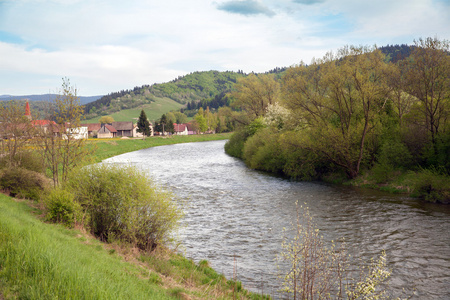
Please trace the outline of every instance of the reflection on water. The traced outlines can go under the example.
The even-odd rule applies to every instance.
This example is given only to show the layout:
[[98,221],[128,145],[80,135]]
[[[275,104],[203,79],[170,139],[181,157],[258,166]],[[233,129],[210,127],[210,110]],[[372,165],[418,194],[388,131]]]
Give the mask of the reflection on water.
[[186,255],[197,261],[207,259],[215,269],[229,278],[233,278],[233,265],[236,258],[238,280],[242,281],[245,287],[258,292],[263,288],[264,292],[275,295],[279,285],[276,278],[276,266],[274,260],[280,249],[282,229],[295,220],[295,201],[307,205],[326,240],[334,240],[344,237],[354,257],[366,260],[380,255],[382,249],[386,251],[389,267],[392,271],[390,287],[397,294],[404,288],[408,291],[415,289],[414,299],[450,299],[450,233],[449,229],[450,207],[423,203],[403,196],[387,194],[375,191],[354,189],[350,187],[336,187],[315,183],[294,182],[247,169],[242,162],[226,155],[223,150],[224,141],[217,141],[156,147],[125,154],[106,160],[110,162],[135,164],[143,168],[159,183],[171,190],[181,198],[189,200],[184,221],[186,225],[180,234]]

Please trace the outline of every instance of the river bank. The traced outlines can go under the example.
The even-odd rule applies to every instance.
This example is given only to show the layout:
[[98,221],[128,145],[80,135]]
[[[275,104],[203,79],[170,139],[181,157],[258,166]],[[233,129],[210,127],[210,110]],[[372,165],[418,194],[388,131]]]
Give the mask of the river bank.
[[[0,299],[28,298],[33,299],[59,298],[64,299],[193,299],[264,299],[259,295],[253,294],[243,289],[240,282],[226,279],[224,275],[218,273],[210,267],[207,260],[196,263],[165,247],[161,247],[150,253],[145,253],[122,244],[108,244],[100,242],[81,228],[69,229],[61,225],[49,224],[44,222],[40,204],[32,201],[23,201],[0,194]],[[186,137],[148,138],[144,140],[130,139],[88,141],[88,147],[92,151],[91,160],[97,162],[109,157],[128,152],[155,146],[223,139],[228,139],[228,134]]]

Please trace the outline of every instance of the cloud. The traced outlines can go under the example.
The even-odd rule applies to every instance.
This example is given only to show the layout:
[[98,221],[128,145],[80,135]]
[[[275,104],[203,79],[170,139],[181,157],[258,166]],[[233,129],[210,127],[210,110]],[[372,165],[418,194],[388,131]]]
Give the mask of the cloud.
[[307,5],[311,5],[321,3],[325,1],[326,0],[293,0],[294,3],[302,4]]
[[248,16],[249,15],[253,15],[262,14],[271,17],[275,15],[275,13],[267,7],[256,1],[250,0],[245,0],[243,1],[231,1],[225,2],[221,4],[218,4],[217,9],[225,11],[231,13],[239,14]]

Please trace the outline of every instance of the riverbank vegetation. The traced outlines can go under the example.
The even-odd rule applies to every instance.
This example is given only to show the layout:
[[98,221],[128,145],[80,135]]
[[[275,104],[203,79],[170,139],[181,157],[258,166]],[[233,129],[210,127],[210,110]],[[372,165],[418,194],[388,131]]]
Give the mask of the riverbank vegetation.
[[231,137],[225,148],[228,154],[242,158],[250,168],[268,171],[300,180],[322,180],[360,185],[381,187],[410,192],[429,201],[446,203],[450,202],[450,70],[449,41],[434,38],[418,39],[409,57],[393,62],[375,47],[359,47],[347,46],[334,53],[329,53],[322,58],[313,60],[309,66],[303,63],[288,69],[280,79],[270,75],[252,75],[237,81],[234,106],[242,111],[239,121],[244,126]]

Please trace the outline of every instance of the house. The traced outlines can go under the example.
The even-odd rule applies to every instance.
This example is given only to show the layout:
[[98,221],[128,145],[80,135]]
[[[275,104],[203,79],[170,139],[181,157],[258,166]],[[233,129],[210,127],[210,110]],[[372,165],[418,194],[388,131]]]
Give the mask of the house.
[[117,135],[117,131],[112,125],[106,124],[102,124],[101,127],[97,133],[97,137],[100,138],[115,138]]
[[197,128],[191,123],[186,123],[187,131],[188,131],[188,135],[198,134],[197,133]]
[[188,135],[188,129],[187,124],[178,124],[174,123],[174,134],[177,135]]
[[[138,128],[137,124],[134,124],[133,133],[133,137],[143,137],[143,134],[137,131],[138,129]],[[154,136],[154,133],[152,123],[149,123],[150,131],[150,136]]]
[[133,128],[134,130],[133,122],[129,121],[131,122],[114,122],[109,125],[112,125],[117,131],[117,136],[120,137],[133,137]]
[[81,124],[81,126],[89,128],[88,129],[88,136],[92,137],[97,136],[98,131],[101,129],[101,124],[99,123],[89,123],[85,124]]

